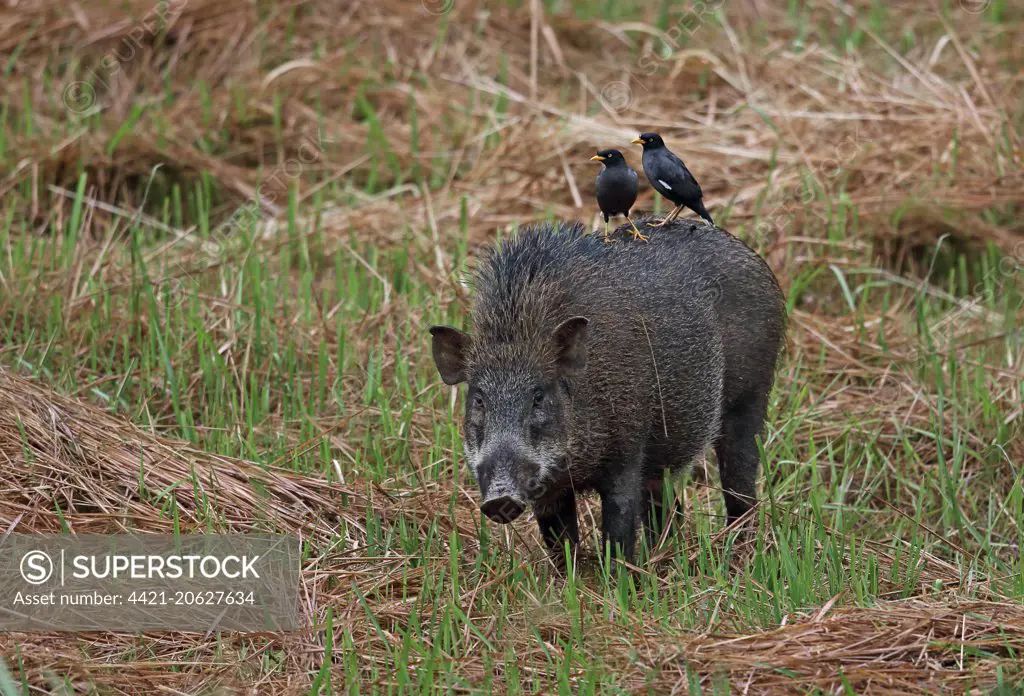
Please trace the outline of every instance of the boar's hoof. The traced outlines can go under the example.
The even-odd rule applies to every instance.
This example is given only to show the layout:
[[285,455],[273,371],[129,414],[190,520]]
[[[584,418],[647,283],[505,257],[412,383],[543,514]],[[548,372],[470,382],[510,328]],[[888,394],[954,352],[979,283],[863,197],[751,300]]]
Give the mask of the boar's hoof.
[[490,519],[495,522],[503,524],[510,523],[519,517],[525,509],[525,505],[510,496],[502,496],[488,500],[481,504],[481,511]]

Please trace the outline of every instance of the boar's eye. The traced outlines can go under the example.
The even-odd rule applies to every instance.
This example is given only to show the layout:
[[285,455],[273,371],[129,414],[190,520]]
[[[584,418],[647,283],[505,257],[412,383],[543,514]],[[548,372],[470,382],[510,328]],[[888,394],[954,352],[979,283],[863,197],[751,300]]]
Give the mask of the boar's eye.
[[472,397],[472,407],[476,410],[482,411],[485,409],[485,405],[483,396],[479,392],[475,392]]
[[546,394],[545,389],[539,387],[534,390],[533,405],[533,409],[539,409],[543,407],[545,402]]

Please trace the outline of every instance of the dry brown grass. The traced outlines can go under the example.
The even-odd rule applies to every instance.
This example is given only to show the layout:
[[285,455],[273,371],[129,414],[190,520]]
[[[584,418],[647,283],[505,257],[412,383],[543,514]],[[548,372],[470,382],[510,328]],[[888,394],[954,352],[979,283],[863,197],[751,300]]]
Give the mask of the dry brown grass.
[[[919,208],[895,231],[906,241],[935,239],[937,223],[968,239],[989,240],[1012,249],[1015,230],[987,224],[974,215],[940,222],[936,202],[966,213],[1020,200],[1022,142],[1008,119],[1021,95],[1021,79],[1004,68],[1021,60],[1011,24],[989,25],[962,12],[963,27],[954,27],[909,3],[892,11],[927,37],[931,30],[949,32],[900,59],[904,73],[890,77],[880,65],[893,47],[872,32],[864,52],[845,57],[813,42],[800,53],[787,48],[795,36],[781,12],[754,1],[730,14],[732,38],[703,25],[693,34],[696,47],[676,52],[653,77],[626,49],[648,46],[659,31],[647,23],[623,26],[553,16],[543,18],[537,83],[531,84],[530,13],[456,2],[440,48],[431,18],[417,2],[376,7],[366,2],[328,11],[285,1],[261,18],[244,2],[193,0],[180,5],[163,42],[150,30],[133,44],[128,35],[154,8],[142,1],[66,12],[63,2],[22,2],[0,29],[0,47],[21,49],[17,72],[30,75],[32,66],[76,57],[105,77],[104,60],[115,60],[117,73],[88,100],[101,114],[89,127],[74,129],[55,147],[48,134],[18,141],[20,160],[0,192],[27,178],[33,181],[30,209],[37,214],[69,202],[51,198],[47,183],[73,184],[78,163],[94,173],[97,199],[138,205],[143,183],[158,162],[170,181],[187,182],[208,171],[242,200],[252,198],[262,182],[278,196],[268,210],[281,213],[282,190],[265,179],[312,138],[329,140],[329,156],[313,162],[306,174],[364,177],[369,129],[355,103],[359,93],[377,109],[388,138],[387,151],[402,166],[431,166],[431,154],[441,154],[442,190],[432,193],[433,217],[417,190],[379,196],[356,209],[326,212],[327,227],[343,227],[357,217],[363,230],[387,241],[396,233],[390,217],[401,208],[421,230],[453,222],[460,194],[470,195],[472,227],[483,235],[499,226],[550,212],[561,217],[579,216],[594,172],[584,156],[600,144],[626,139],[642,127],[659,128],[694,162],[711,205],[734,204],[733,224],[764,218],[766,238],[785,217],[826,215],[820,200],[808,206],[792,194],[804,166],[825,184],[840,169],[845,192],[867,222],[884,220],[909,198],[920,198]],[[61,90],[39,81],[29,96],[41,132],[66,118]],[[106,147],[135,104],[158,104],[163,95],[169,107],[145,114],[111,156]],[[472,89],[479,99],[502,92],[510,104],[509,117],[496,126],[490,106],[462,107]],[[774,217],[753,205],[775,160],[772,188],[791,194],[773,202]],[[956,181],[935,182],[931,168],[950,162],[953,131],[960,139]],[[769,31],[766,49],[745,54],[734,35]],[[421,154],[411,151],[409,109],[414,101],[424,141]],[[811,12],[811,22],[837,18],[835,6],[826,2]],[[483,151],[483,135],[500,130],[503,141],[492,151]],[[273,128],[274,99],[284,104],[280,135]],[[972,43],[1000,50],[969,51],[958,31],[970,31]],[[493,73],[504,60],[508,85],[498,84]],[[417,204],[400,206],[393,197],[406,194]],[[109,218],[98,210],[94,223],[101,231]],[[25,37],[29,26],[48,28]],[[321,43],[322,59],[309,59]],[[287,45],[269,39],[288,34]],[[165,95],[165,74],[174,77]]]
[[[349,530],[363,528],[368,506],[390,523],[402,518],[414,525],[423,525],[448,498],[428,489],[396,497],[363,485],[327,485],[318,478],[271,470],[251,462],[208,455],[185,444],[153,435],[0,369],[0,457],[11,464],[0,475],[5,526],[20,533],[61,531],[51,506],[59,504],[67,530],[79,534],[136,531],[171,533],[171,522],[154,511],[155,501],[138,494],[139,460],[145,458],[144,488],[155,492],[192,478],[225,516],[223,532],[259,530],[268,520],[278,531],[329,538],[337,529],[336,516],[345,516]],[[594,625],[591,645],[627,687],[669,691],[686,677],[686,665],[711,677],[729,675],[733,687],[759,694],[832,687],[839,672],[859,692],[903,694],[958,692],[972,684],[994,680],[995,663],[982,663],[981,671],[963,672],[965,657],[979,651],[1008,656],[1024,650],[1024,608],[1018,603],[956,599],[957,569],[934,558],[924,558],[925,584],[945,577],[947,590],[914,600],[880,601],[872,608],[826,606],[784,618],[781,627],[755,634],[727,632],[681,635],[671,642],[637,623],[625,632],[620,624]],[[58,674],[73,686],[118,692],[217,693],[307,693],[307,674],[317,671],[324,647],[322,634],[300,633],[275,636],[235,636],[216,640],[190,635],[77,635],[7,634],[7,650],[15,648],[29,681],[41,684]],[[412,604],[387,594],[395,578],[415,587],[417,575],[443,573],[447,558],[409,574],[400,556],[373,559],[341,552],[311,559],[304,572],[302,594],[308,621],[319,619],[326,606],[336,607],[336,625],[351,632],[359,651],[373,651],[377,642],[359,604],[359,594],[370,599],[377,621],[408,625]],[[513,620],[523,625],[523,664],[531,664],[530,651],[537,649],[526,633],[528,620],[552,642],[573,633],[567,618],[558,607],[538,607]],[[190,489],[173,488],[183,532],[204,532]],[[447,527],[472,547],[477,539],[469,497]],[[471,681],[484,678],[483,666],[471,656],[486,652],[486,645],[469,645],[460,672]],[[284,650],[288,665],[283,674],[251,679],[262,671],[260,662],[275,650]],[[892,561],[883,545],[877,545],[883,568]],[[353,549],[366,548],[366,539],[348,538]],[[251,484],[255,479],[266,494],[256,498]],[[491,582],[502,583],[504,574],[497,569]],[[584,591],[600,607],[604,598]]]

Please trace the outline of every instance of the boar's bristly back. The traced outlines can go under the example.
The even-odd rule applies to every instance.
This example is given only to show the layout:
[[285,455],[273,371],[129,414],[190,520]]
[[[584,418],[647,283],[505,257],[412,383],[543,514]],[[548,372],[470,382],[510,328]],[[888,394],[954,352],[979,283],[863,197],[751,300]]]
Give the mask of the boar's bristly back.
[[473,331],[481,339],[475,341],[471,359],[483,359],[481,352],[500,348],[504,351],[513,350],[546,362],[555,360],[551,339],[553,333],[564,320],[568,319],[567,308],[573,304],[573,288],[579,286],[582,276],[593,272],[593,267],[582,247],[591,243],[581,223],[563,226],[539,225],[523,229],[514,237],[489,249],[480,260],[474,275],[475,303],[472,318]]

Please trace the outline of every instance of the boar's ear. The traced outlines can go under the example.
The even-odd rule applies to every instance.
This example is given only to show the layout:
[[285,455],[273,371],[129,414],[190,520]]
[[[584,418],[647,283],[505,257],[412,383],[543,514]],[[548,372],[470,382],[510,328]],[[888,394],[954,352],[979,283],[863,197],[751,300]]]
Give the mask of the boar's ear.
[[466,358],[471,342],[471,338],[468,334],[453,328],[445,326],[433,326],[429,329],[432,336],[432,357],[444,383],[450,385],[454,385],[466,381]]
[[553,338],[556,354],[556,365],[561,375],[568,376],[585,368],[587,356],[586,342],[588,333],[588,318],[578,316],[566,320],[556,328],[553,334]]

